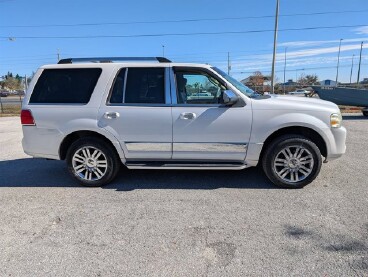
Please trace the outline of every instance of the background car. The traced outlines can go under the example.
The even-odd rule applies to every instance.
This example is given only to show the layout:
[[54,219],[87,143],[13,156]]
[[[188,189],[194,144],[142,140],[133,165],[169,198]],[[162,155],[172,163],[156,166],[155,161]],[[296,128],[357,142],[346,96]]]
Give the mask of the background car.
[[300,95],[307,96],[310,92],[306,90],[302,89],[298,89],[298,90],[290,92],[287,93],[290,95]]

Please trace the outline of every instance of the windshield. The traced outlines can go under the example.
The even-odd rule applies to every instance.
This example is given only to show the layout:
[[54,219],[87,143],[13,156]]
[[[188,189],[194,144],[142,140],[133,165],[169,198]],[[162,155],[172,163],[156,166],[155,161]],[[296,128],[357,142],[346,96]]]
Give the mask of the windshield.
[[255,95],[256,94],[253,90],[248,87],[230,76],[221,70],[215,67],[212,67],[212,69],[222,76],[224,78],[235,87],[243,94],[249,97],[251,97]]

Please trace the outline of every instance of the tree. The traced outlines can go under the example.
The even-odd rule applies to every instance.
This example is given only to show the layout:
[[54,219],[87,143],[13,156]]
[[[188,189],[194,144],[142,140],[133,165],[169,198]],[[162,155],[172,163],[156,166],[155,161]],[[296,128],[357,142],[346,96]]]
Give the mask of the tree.
[[315,74],[308,75],[302,74],[301,75],[299,79],[298,78],[298,83],[302,85],[303,86],[312,85],[318,82],[318,76]]
[[13,74],[10,72],[9,71],[5,77],[5,79],[9,78],[13,78]]
[[245,79],[245,81],[241,81],[246,85],[255,90],[259,92],[270,91],[269,86],[270,85],[265,85],[265,82],[269,81],[271,77],[263,75],[260,71],[255,71],[252,75]]
[[264,75],[259,71],[257,71],[253,73],[254,74],[248,77],[247,85],[256,87],[259,86],[263,86],[265,79]]
[[13,78],[15,77],[10,77],[8,76],[3,82],[3,84],[2,84],[4,88],[8,88],[10,90],[15,90],[22,89],[21,84],[21,80],[19,79]]

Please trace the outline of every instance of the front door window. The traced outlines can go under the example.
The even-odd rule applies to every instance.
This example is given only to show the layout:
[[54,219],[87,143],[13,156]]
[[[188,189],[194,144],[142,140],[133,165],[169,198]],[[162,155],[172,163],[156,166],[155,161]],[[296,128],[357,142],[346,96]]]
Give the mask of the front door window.
[[175,72],[177,87],[177,100],[178,104],[197,104],[201,105],[206,104],[222,104],[222,94],[226,87],[223,85],[216,79],[207,73],[199,71],[187,71],[177,70]]

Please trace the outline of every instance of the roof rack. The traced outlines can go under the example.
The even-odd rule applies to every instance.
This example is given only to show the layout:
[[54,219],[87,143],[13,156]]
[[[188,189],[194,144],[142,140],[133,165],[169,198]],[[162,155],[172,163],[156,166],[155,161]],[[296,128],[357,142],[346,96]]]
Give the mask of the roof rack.
[[59,60],[58,64],[69,64],[77,62],[84,62],[105,63],[111,63],[115,61],[155,61],[161,63],[169,63],[172,61],[164,57],[92,57],[90,58],[68,58]]

